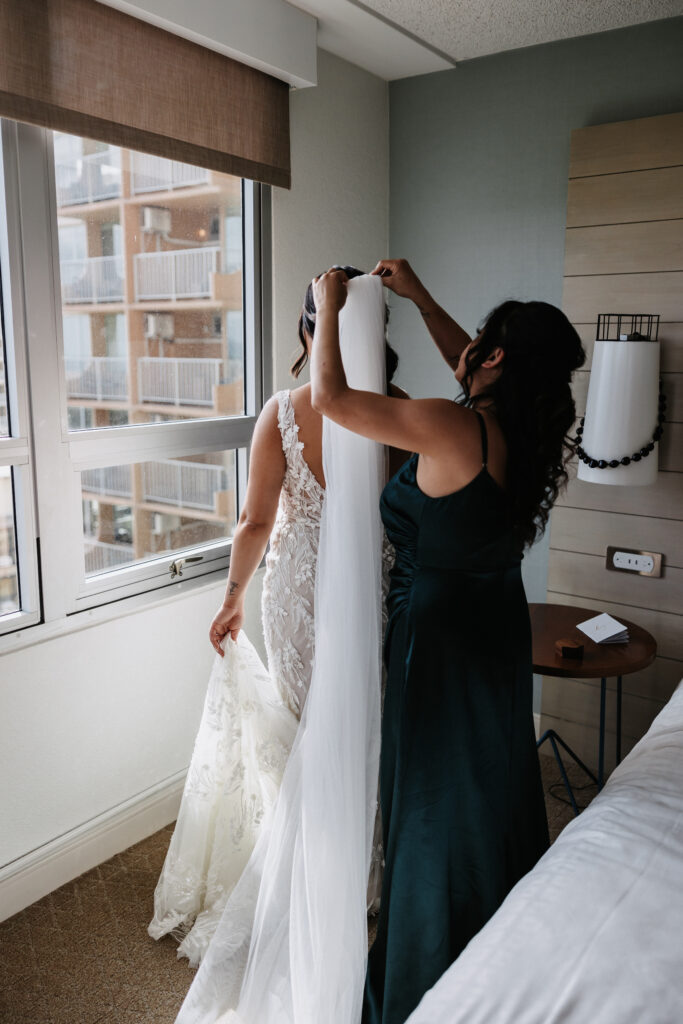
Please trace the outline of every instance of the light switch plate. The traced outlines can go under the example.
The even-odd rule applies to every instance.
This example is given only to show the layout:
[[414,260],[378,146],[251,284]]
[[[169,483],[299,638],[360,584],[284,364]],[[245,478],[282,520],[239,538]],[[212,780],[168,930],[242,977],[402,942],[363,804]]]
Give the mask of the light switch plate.
[[606,569],[613,571],[628,572],[634,574],[661,578],[663,557],[661,553],[656,553],[631,549],[619,546],[608,546],[606,554]]

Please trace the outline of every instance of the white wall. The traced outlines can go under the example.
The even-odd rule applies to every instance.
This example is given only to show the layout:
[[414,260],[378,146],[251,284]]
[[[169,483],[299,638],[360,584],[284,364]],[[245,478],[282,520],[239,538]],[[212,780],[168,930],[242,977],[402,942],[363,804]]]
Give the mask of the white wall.
[[[209,622],[223,594],[220,581],[121,617],[8,653],[0,650],[0,806],[0,919],[173,819],[183,772],[189,762],[213,654],[206,637]],[[319,53],[320,86],[291,94],[293,191],[275,191],[273,205],[274,363],[277,386],[285,386],[290,358],[295,349],[297,318],[304,289],[313,274],[334,262],[351,262],[368,268],[386,252],[388,232],[388,108],[386,83],[338,58]],[[260,645],[259,580],[251,588],[246,633]],[[88,835],[104,821],[109,821],[104,838],[87,845]],[[158,797],[166,791],[169,797],[160,804]]]

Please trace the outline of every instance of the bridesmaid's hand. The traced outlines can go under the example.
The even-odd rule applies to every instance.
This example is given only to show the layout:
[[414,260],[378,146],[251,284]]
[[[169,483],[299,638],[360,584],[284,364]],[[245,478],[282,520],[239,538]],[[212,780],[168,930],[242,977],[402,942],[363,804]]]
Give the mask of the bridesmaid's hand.
[[371,272],[372,275],[380,276],[384,285],[399,296],[407,298],[417,303],[425,291],[424,287],[406,259],[387,259],[380,261]]
[[346,303],[348,278],[345,272],[339,268],[332,268],[319,277],[314,279],[313,286],[314,300],[317,313],[325,309],[338,313]]
[[230,634],[232,640],[236,641],[244,619],[244,610],[242,604],[224,604],[215,615],[210,627],[209,638],[212,645],[220,656],[224,656],[224,650],[221,644],[226,635]]

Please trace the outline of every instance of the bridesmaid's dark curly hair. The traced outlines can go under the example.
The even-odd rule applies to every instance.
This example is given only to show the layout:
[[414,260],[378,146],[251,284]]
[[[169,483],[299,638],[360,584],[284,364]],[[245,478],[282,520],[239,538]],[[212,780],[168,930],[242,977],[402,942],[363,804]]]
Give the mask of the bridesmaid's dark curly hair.
[[[302,350],[299,356],[289,370],[296,379],[300,375],[309,357],[306,335],[313,336],[315,328],[315,319],[316,309],[313,294],[313,287],[312,282],[308,286],[298,324],[298,335]],[[386,372],[387,384],[392,380],[398,366],[398,355],[386,340]],[[351,266],[341,266],[337,268],[343,270],[349,279],[364,275],[364,271]],[[385,316],[385,324],[388,324],[389,311],[387,306]]]
[[[570,386],[572,373],[584,364],[585,356],[580,337],[563,312],[548,303],[507,300],[494,309],[483,322],[478,338],[465,354],[464,398],[474,407],[485,396],[493,400],[493,409],[506,439],[508,452],[506,489],[510,497],[516,536],[521,548],[531,546],[544,532],[551,509],[567,479],[566,465],[575,453],[576,442],[568,436],[577,416]],[[469,394],[474,373],[486,360],[497,346],[504,350],[500,376],[484,391],[471,398]]]

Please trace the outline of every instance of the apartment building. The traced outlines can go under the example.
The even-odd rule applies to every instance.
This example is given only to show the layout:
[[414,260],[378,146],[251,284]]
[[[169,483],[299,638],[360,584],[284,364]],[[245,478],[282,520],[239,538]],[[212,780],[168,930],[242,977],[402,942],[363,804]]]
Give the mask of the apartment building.
[[[239,178],[57,132],[54,143],[68,427],[72,431],[240,414],[244,411],[242,184]],[[232,451],[87,470],[81,474],[86,576],[229,535],[235,523],[235,459]]]

